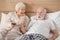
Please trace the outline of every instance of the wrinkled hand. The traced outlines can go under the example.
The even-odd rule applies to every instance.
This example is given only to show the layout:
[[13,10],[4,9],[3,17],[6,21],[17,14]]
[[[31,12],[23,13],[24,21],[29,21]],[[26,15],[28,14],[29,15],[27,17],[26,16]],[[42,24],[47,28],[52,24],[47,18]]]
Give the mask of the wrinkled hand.
[[19,26],[20,28],[24,27],[24,24],[22,22]]

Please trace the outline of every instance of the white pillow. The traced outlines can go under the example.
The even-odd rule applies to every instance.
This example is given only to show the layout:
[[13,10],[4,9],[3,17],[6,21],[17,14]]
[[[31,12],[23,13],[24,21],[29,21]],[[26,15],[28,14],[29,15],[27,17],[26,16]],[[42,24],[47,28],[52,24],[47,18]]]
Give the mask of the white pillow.
[[56,12],[55,12],[47,14],[47,19],[52,20],[55,22],[56,26],[56,27],[58,30],[59,32],[60,30],[60,11]]
[[58,30],[60,33],[60,16],[56,17],[56,19],[54,21],[56,24]]
[[47,19],[50,19],[55,20],[59,15],[60,17],[60,11],[56,11],[58,12],[48,13],[47,15]]
[[1,23],[2,26],[5,25],[6,21],[7,14],[3,13],[2,12]]

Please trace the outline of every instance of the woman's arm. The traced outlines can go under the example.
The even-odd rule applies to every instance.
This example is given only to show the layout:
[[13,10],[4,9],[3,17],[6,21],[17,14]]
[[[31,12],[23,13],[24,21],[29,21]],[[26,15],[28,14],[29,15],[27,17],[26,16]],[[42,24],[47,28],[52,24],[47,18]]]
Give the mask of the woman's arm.
[[23,34],[27,32],[27,29],[25,28],[23,24],[20,25],[20,30]]

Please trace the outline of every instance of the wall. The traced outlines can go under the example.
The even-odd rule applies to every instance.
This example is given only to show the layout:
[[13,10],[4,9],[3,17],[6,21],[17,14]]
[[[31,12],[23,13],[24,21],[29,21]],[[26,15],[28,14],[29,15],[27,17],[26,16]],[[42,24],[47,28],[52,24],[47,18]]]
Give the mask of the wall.
[[27,8],[26,9],[27,16],[28,15],[32,14],[31,15],[35,12],[37,11],[35,10],[39,7],[43,7],[47,8],[47,11],[50,12],[56,11],[60,10],[60,0],[0,0],[0,12],[5,11],[3,12],[15,11],[14,6],[15,8],[15,6],[18,2],[23,1],[26,5]]

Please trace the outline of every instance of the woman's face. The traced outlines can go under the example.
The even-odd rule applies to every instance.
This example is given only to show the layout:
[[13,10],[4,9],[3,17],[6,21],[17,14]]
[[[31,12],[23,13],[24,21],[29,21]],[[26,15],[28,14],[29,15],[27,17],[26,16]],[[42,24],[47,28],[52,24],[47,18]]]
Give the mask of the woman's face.
[[18,15],[24,15],[25,11],[25,8],[22,8],[18,10]]

